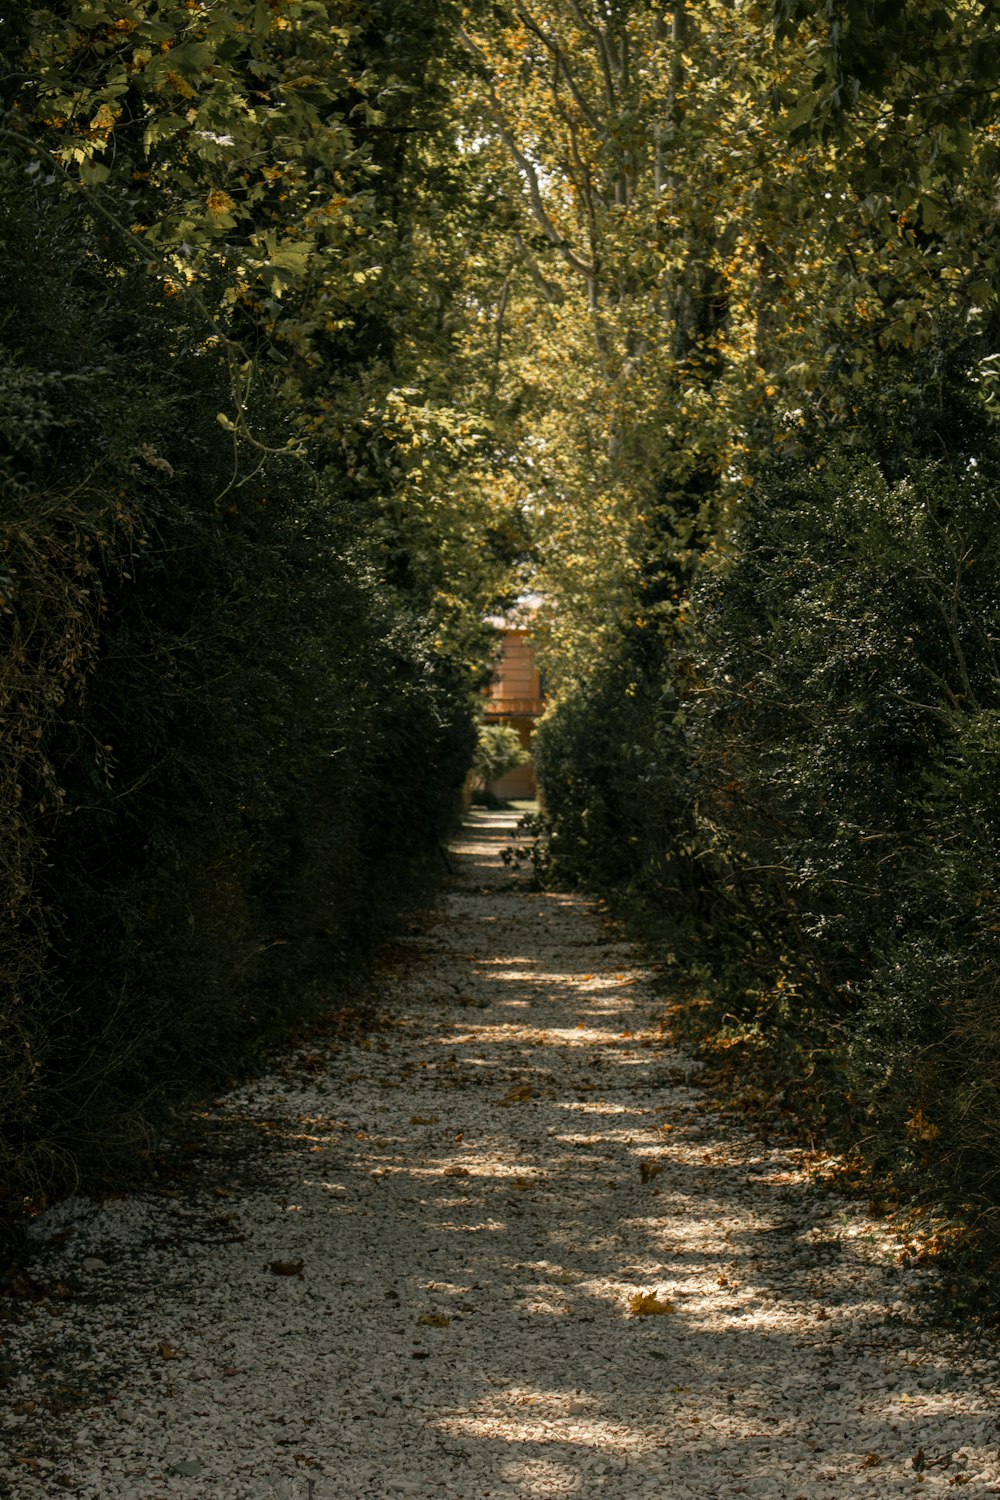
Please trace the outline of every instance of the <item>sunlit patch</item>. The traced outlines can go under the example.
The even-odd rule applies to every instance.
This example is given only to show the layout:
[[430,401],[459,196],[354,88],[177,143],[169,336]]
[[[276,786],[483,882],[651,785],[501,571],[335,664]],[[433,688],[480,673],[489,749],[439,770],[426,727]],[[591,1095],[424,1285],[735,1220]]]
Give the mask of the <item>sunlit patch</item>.
[[417,1284],[424,1290],[435,1293],[441,1293],[454,1296],[467,1295],[473,1291],[472,1285],[431,1279],[420,1279]]
[[636,1308],[636,1298],[645,1299],[651,1296],[661,1301],[673,1311],[672,1303],[675,1298],[688,1295],[683,1291],[679,1291],[674,1281],[664,1278],[662,1268],[645,1280],[620,1280],[604,1278],[597,1280],[584,1280],[579,1283],[578,1290],[595,1300],[609,1305],[625,1317]]
[[571,1028],[549,1028],[545,1034],[553,1043],[570,1046],[586,1045],[604,1048],[615,1048],[620,1040],[615,1031],[602,1028],[590,1027],[576,1025]]
[[437,1180],[445,1177],[448,1167],[453,1169],[448,1176],[448,1180],[460,1178],[464,1179],[482,1175],[493,1175],[488,1168],[471,1163],[447,1162],[438,1161],[424,1165],[406,1164],[388,1169],[394,1175],[406,1175],[413,1178],[427,1180]]
[[568,1464],[540,1458],[519,1458],[506,1461],[500,1465],[500,1470],[507,1483],[518,1485],[529,1495],[547,1496],[553,1493],[580,1493],[581,1476]]
[[[504,1021],[497,1023],[471,1024],[459,1022],[437,1039],[437,1045],[449,1047],[476,1043],[480,1045],[522,1043],[573,1048],[589,1047],[600,1051],[600,1066],[630,1064],[636,1061],[648,1066],[648,1058],[636,1057],[632,1048],[623,1048],[615,1031],[603,1028],[581,1026],[542,1028],[529,1024]],[[529,1008],[529,1001],[503,1001],[503,1005]]]
[[[602,1099],[594,1101],[561,1101],[556,1104],[557,1108],[586,1114],[611,1115],[624,1116],[634,1114],[634,1109],[630,1105],[611,1103]],[[623,1133],[606,1133],[602,1138],[607,1140],[623,1138]]]
[[551,1295],[528,1294],[513,1305],[519,1317],[530,1316],[552,1318],[565,1318],[571,1315],[572,1307],[568,1300]]
[[[475,961],[483,968],[509,968],[514,965],[522,965],[533,971],[537,969],[536,961],[529,956],[519,955],[510,955],[488,958],[481,958]],[[530,977],[536,978],[534,971]],[[517,977],[511,975],[501,977]]]
[[[477,1402],[468,1412],[440,1418],[437,1425],[449,1434],[514,1443],[565,1445],[610,1453],[635,1452],[638,1433],[622,1424],[606,1422],[594,1416],[595,1399],[584,1391],[548,1390],[514,1387]],[[503,1472],[512,1478],[516,1473],[527,1494],[547,1495],[566,1492],[567,1482],[575,1486],[577,1466],[557,1458],[512,1455],[503,1465]]]
[[461,1222],[453,1220],[442,1220],[429,1226],[431,1230],[458,1233],[480,1233],[501,1232],[507,1230],[507,1223],[503,1220],[491,1218],[478,1222]]

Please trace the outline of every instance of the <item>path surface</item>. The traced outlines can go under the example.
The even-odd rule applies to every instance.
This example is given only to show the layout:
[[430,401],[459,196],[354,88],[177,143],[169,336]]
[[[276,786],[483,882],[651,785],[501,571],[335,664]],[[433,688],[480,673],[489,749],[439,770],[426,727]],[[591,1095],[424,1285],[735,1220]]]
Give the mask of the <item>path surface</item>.
[[207,1112],[203,1148],[177,1194],[66,1203],[38,1221],[35,1279],[49,1291],[7,1329],[0,1490],[22,1500],[68,1494],[128,1500],[352,1500],[404,1496],[510,1500],[563,1495],[610,1500],[874,1496],[1000,1493],[997,1347],[969,1347],[917,1323],[909,1296],[914,1276],[889,1264],[884,1237],[859,1208],[810,1190],[793,1158],[722,1121],[690,1082],[687,1065],[648,1030],[653,998],[633,953],[612,938],[581,899],[533,891],[502,869],[497,851],[511,836],[502,819],[481,815],[465,829],[452,890],[386,962],[379,984],[397,1020],[359,1044],[306,1047],[270,1076],[226,1097]]

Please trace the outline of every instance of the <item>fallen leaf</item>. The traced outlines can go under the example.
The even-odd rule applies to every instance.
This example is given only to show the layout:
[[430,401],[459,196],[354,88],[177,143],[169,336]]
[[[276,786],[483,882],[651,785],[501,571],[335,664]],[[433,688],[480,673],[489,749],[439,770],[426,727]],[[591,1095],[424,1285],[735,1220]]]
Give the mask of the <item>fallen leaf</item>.
[[449,1177],[468,1177],[470,1173],[468,1168],[460,1165],[449,1166],[444,1169],[443,1175]]
[[214,1196],[220,1198],[232,1198],[236,1195],[231,1191],[220,1186],[213,1186],[211,1191]]
[[45,1288],[24,1272],[15,1272],[6,1283],[4,1288],[5,1294],[14,1297],[41,1299],[47,1295]]
[[871,1469],[881,1464],[882,1458],[880,1454],[876,1452],[869,1452],[863,1457],[860,1467],[863,1469]]
[[419,1316],[416,1321],[419,1326],[444,1327],[450,1325],[450,1319],[445,1315],[426,1313]]
[[523,1102],[533,1097],[533,1088],[528,1084],[513,1086],[500,1101],[501,1106],[506,1107],[519,1102]]
[[182,1357],[182,1353],[168,1342],[162,1342],[159,1347],[159,1352],[162,1358],[166,1360],[176,1359]]
[[272,1274],[283,1276],[302,1278],[304,1261],[293,1262],[289,1261],[276,1260],[271,1262],[269,1268]]
[[668,1299],[659,1297],[654,1291],[649,1293],[635,1293],[629,1300],[629,1308],[632,1316],[649,1316],[670,1314],[674,1312],[674,1306]]
[[662,1164],[643,1160],[640,1164],[640,1179],[643,1184],[647,1183],[662,1173],[664,1169]]
[[431,1125],[439,1123],[439,1117],[436,1115],[429,1115],[425,1116],[419,1115],[412,1115],[410,1121],[411,1125]]

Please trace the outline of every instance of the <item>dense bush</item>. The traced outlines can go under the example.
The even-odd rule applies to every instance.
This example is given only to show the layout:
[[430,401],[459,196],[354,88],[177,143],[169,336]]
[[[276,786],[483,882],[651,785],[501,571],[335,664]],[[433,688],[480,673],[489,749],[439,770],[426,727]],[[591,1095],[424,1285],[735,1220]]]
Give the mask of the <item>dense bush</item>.
[[504,724],[479,724],[477,742],[472,768],[480,789],[485,790],[490,782],[498,780],[509,772],[526,763],[530,755],[522,745],[516,730],[512,726]]
[[[145,1139],[174,1099],[227,1075],[296,1014],[321,1004],[347,965],[363,953],[434,847],[451,814],[474,745],[466,685],[425,639],[425,626],[379,584],[357,516],[335,473],[317,474],[297,458],[263,453],[222,433],[215,416],[229,401],[225,354],[140,265],[119,260],[84,208],[13,175],[0,183],[2,335],[0,658],[0,881],[5,919],[0,948],[0,1194],[12,1200],[119,1161]],[[279,450],[283,435],[264,378],[246,418],[256,438]]]
[[688,778],[680,691],[672,673],[646,636],[638,633],[625,642],[619,657],[607,660],[586,684],[565,699],[541,722],[535,736],[535,760],[549,818],[554,870],[560,877],[604,889],[626,890],[633,901],[661,903],[676,885],[689,897],[698,881],[691,863],[695,835],[693,787]]
[[859,410],[852,430],[809,434],[756,474],[724,560],[705,565],[693,593],[694,633],[665,635],[654,654],[644,631],[579,696],[560,705],[540,734],[539,768],[557,864],[565,874],[620,893],[687,962],[705,997],[717,1046],[738,1047],[779,1085],[800,1089],[814,1118],[833,1111],[878,1164],[916,1191],[1000,1229],[998,1180],[1000,1040],[996,981],[1000,690],[1000,533],[997,524],[1000,441],[974,389],[975,348],[939,346],[916,368],[890,373]]

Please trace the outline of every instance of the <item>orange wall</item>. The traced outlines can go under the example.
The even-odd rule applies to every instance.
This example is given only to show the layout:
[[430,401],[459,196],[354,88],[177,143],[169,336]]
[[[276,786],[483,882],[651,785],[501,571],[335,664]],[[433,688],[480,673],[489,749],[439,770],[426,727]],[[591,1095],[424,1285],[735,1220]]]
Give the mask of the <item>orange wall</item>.
[[[490,684],[485,708],[487,719],[507,723],[516,730],[525,748],[530,749],[534,721],[541,713],[541,677],[534,664],[530,636],[526,630],[504,629],[494,665],[494,674]],[[490,784],[489,790],[499,797],[530,800],[537,795],[533,766],[530,761]]]
[[[488,788],[493,794],[502,798],[521,800],[533,800],[538,795],[533,765],[530,760],[503,777],[490,783]],[[523,746],[530,751],[533,725],[528,721],[522,719],[517,721],[508,721],[518,734]]]
[[539,674],[534,666],[530,641],[525,633],[505,632],[501,657],[490,695],[505,698],[530,699],[540,697]]

